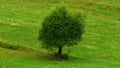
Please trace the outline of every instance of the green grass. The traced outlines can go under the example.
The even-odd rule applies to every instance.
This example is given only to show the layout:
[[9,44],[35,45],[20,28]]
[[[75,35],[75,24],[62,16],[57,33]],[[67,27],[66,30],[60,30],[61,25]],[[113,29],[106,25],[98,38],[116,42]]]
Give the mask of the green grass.
[[[8,0],[0,0],[0,42],[2,42],[15,46],[19,46],[27,48],[33,49],[36,51],[31,51],[27,50],[23,51],[19,51],[2,48],[0,48],[0,68],[81,68],[119,68],[120,66],[120,17],[120,4],[119,6],[120,1],[118,0],[67,0],[62,0],[64,1],[58,0]],[[50,57],[49,52],[42,48],[41,49],[41,44],[38,40],[37,38],[38,36],[38,32],[41,26],[41,22],[43,21],[44,17],[50,14],[56,7],[62,5],[63,5],[67,7],[68,11],[73,12],[80,12],[84,15],[86,16],[85,32],[83,36],[83,40],[76,46],[69,48],[64,48],[64,53],[67,53],[66,49],[70,51],[69,56],[70,54],[70,58],[66,61],[57,61],[50,59]]]

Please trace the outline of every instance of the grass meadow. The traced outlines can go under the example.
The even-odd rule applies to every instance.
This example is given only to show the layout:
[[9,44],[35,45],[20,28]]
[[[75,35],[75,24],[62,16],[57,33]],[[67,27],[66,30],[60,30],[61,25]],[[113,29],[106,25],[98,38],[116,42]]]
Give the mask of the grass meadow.
[[[120,68],[120,0],[0,0],[0,68]],[[68,53],[70,57],[69,58],[68,60],[64,61],[60,61],[52,60],[50,54],[52,53],[42,48],[41,45],[40,41],[38,39],[38,32],[41,27],[41,23],[46,16],[48,16],[57,6],[65,6],[69,12],[81,12],[83,16],[84,15],[86,19],[84,20],[86,21],[85,26],[85,32],[83,35],[83,40],[76,46],[74,46],[69,48],[65,47],[63,51],[64,53]]]

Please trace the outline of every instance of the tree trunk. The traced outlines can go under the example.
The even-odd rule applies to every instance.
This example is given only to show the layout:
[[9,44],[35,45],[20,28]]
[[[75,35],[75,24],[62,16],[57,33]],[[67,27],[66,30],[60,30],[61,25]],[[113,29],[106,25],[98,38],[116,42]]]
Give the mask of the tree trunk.
[[62,54],[62,46],[59,46],[58,49],[58,55],[61,56]]

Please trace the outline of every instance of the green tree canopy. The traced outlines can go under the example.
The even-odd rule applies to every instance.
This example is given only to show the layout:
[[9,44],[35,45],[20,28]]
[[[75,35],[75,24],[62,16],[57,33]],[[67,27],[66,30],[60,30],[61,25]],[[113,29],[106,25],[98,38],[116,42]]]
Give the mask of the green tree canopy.
[[58,48],[58,54],[61,55],[62,53],[62,47],[67,46],[72,46],[76,44],[78,44],[76,43],[82,39],[82,35],[84,31],[83,28],[84,30],[84,21],[82,16],[80,15],[82,14],[77,14],[69,13],[67,12],[65,7],[61,7],[59,8],[58,8],[45,18],[42,23],[42,29],[40,29],[39,34],[39,40],[42,41],[43,47],[48,48],[46,49]]

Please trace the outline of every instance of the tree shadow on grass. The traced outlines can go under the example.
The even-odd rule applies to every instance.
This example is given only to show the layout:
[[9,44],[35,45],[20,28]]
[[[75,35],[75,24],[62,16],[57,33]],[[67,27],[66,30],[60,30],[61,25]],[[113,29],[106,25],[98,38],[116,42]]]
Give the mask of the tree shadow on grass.
[[79,57],[73,57],[71,55],[68,61],[76,63],[80,62],[78,63],[83,63],[88,62],[88,59]]
[[59,59],[57,59],[52,55],[54,54],[49,54],[46,52],[39,51],[31,49],[25,47],[12,45],[2,42],[0,42],[0,47],[3,48],[13,50],[19,51],[14,53],[14,54],[18,55],[19,53],[19,55],[23,54],[24,55],[28,55],[27,59],[28,58],[31,58],[29,56],[30,54],[32,59],[33,57],[35,60],[39,60],[43,59],[41,60],[55,61],[62,61],[60,62],[64,61],[78,63],[78,62],[81,63],[87,63],[96,62],[92,60],[92,62],[90,58],[81,57],[83,58],[79,57],[68,56],[68,59],[67,60],[61,59],[63,60]]
[[56,59],[56,55],[55,57],[54,54],[51,53],[51,54],[44,52],[38,52],[36,56],[35,55],[36,59],[40,60],[39,59],[43,58],[45,60],[50,61],[61,62],[65,62],[78,63],[92,63],[97,62],[95,61],[91,58],[82,57],[68,56],[68,59],[62,59],[58,57]]
[[57,58],[56,60],[55,56],[52,55],[54,54],[49,54],[41,53],[44,55],[39,54],[37,57],[37,59],[41,58],[41,56],[44,60],[51,61],[60,62],[64,62],[77,63],[92,63],[92,61],[90,61],[90,59],[78,57],[68,56],[68,59],[63,59]]

